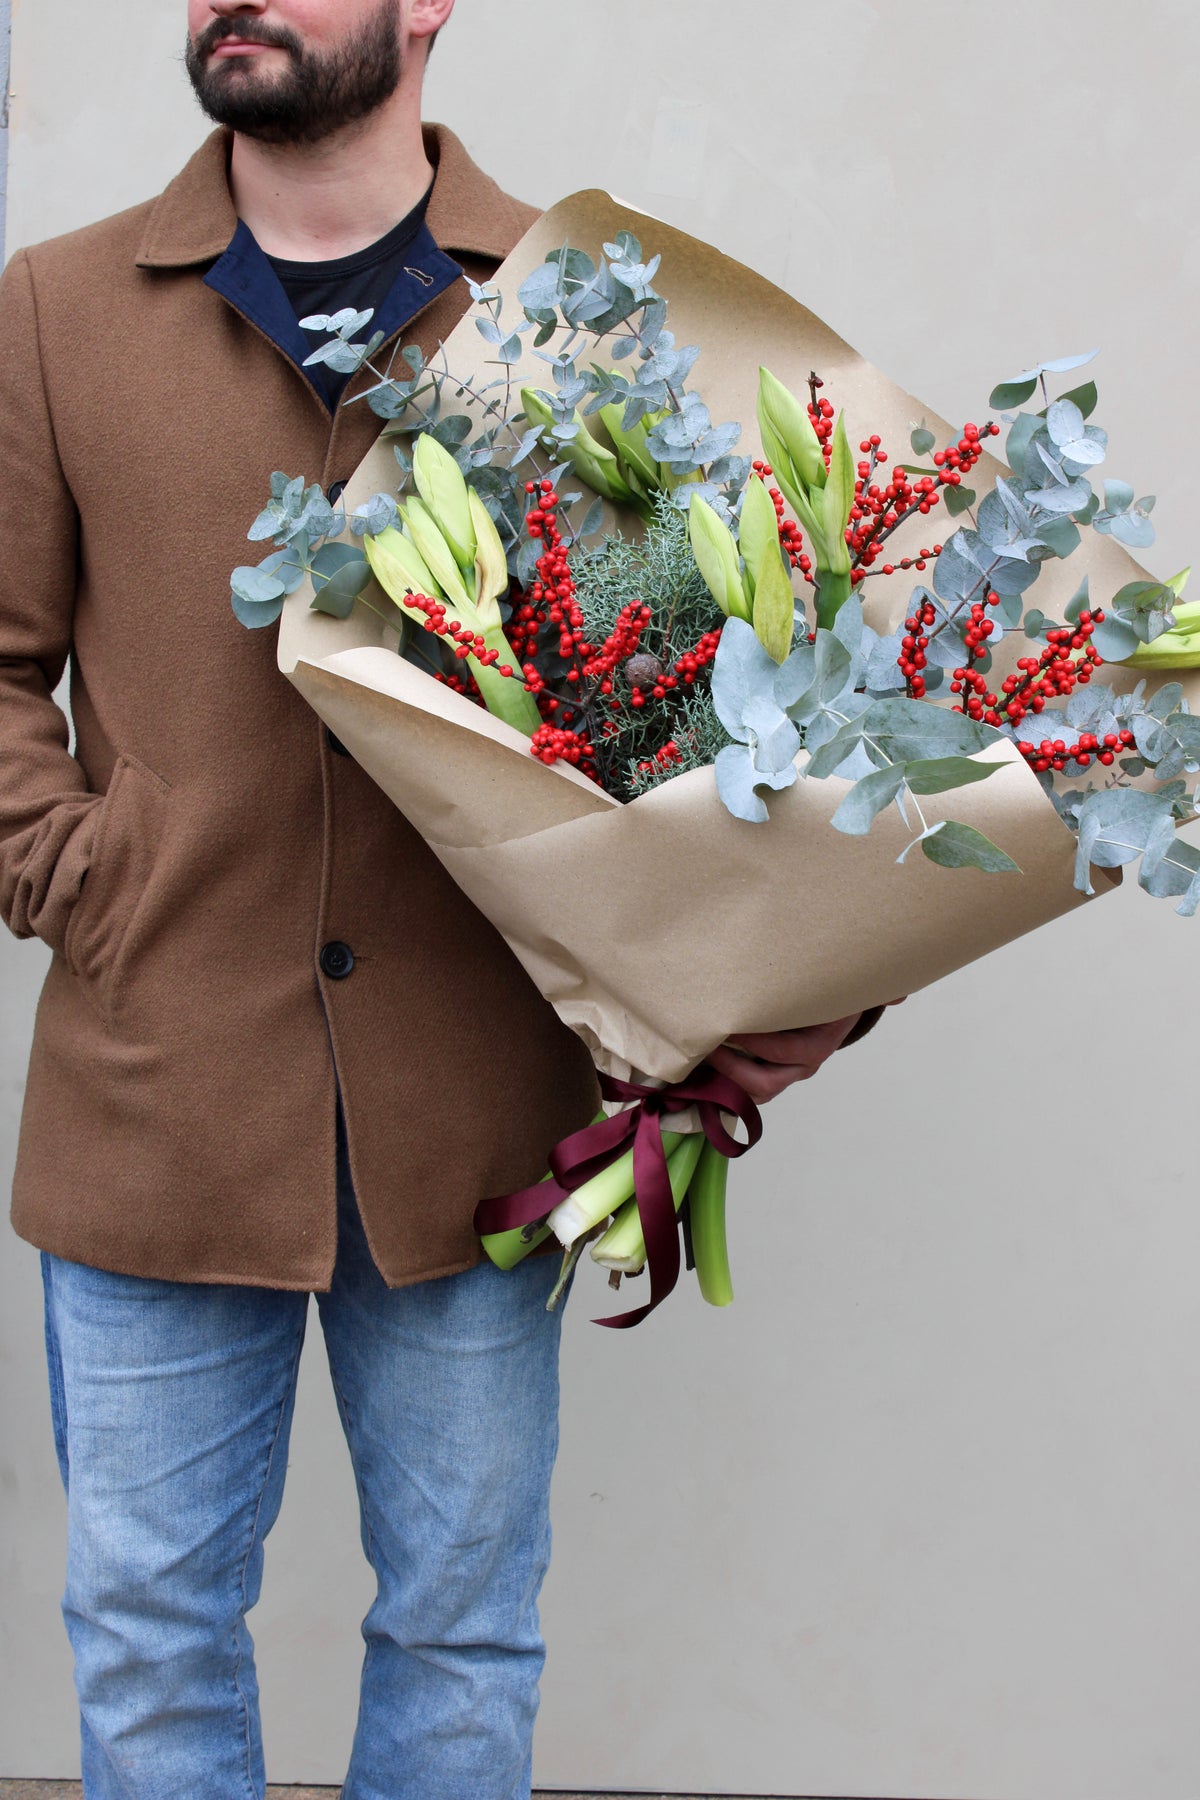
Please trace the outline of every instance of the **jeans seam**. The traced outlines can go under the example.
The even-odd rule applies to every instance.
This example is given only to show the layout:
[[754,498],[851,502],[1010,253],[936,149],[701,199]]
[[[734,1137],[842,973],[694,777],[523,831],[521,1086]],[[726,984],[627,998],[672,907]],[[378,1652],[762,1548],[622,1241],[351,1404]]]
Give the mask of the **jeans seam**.
[[339,1408],[342,1413],[347,1444],[351,1451],[351,1463],[358,1494],[363,1523],[367,1538],[367,1554],[374,1568],[373,1558],[375,1537],[371,1527],[366,1500],[366,1491],[357,1464],[354,1459],[351,1440],[351,1416],[350,1409],[336,1374],[331,1367],[331,1378]]
[[[357,1493],[365,1540],[365,1552],[378,1586],[381,1580],[375,1559],[375,1535],[372,1529],[367,1503],[366,1490],[353,1449],[350,1409],[334,1368],[329,1358],[331,1380],[341,1417]],[[374,1643],[366,1639],[362,1668],[360,1672],[360,1694],[363,1688],[374,1657]]]
[[[304,1341],[302,1337],[294,1355],[289,1378],[282,1395],[255,1507],[249,1539],[241,1567],[239,1619],[244,1626],[247,1606],[247,1570],[256,1540],[263,1503],[287,1409],[289,1395],[297,1376]],[[247,1792],[252,1800],[259,1800],[253,1781],[251,1766],[252,1750],[250,1720],[250,1707],[240,1680],[243,1658],[236,1626],[234,1632],[235,1657],[233,1683],[242,1712],[245,1743],[245,1760],[244,1769]]]

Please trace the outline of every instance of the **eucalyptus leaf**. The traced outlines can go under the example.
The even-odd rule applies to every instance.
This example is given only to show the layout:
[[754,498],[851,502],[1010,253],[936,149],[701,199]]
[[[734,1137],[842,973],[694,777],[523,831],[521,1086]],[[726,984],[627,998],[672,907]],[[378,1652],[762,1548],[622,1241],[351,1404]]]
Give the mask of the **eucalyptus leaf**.
[[1129,624],[1107,612],[1104,620],[1095,626],[1092,640],[1094,647],[1106,662],[1122,662],[1139,648],[1142,640],[1137,632]]
[[905,784],[905,769],[903,764],[894,764],[883,768],[875,769],[856,782],[839,805],[830,822],[834,828],[848,835],[863,835],[867,833],[876,816],[896,798]]
[[1057,518],[1051,521],[1040,524],[1037,531],[1037,539],[1049,548],[1057,558],[1064,559],[1074,553],[1082,541],[1079,529],[1070,518]]
[[519,287],[517,297],[519,302],[526,311],[534,313],[555,312],[564,294],[563,272],[558,263],[545,262],[534,270]]
[[1008,411],[1021,406],[1034,394],[1037,387],[1037,378],[1014,380],[999,384],[992,391],[989,398],[989,406],[998,411]]
[[257,517],[247,533],[248,539],[253,542],[265,541],[275,537],[285,516],[281,507],[273,501]]
[[1082,611],[1090,608],[1089,585],[1089,577],[1085,574],[1079,586],[1066,607],[1064,616],[1066,621],[1071,624],[1077,624]]
[[721,723],[732,737],[743,743],[747,742],[749,734],[745,722],[747,713],[756,701],[773,694],[775,678],[780,667],[763,646],[749,623],[737,617],[730,617],[725,623],[712,667],[711,690],[714,708]]
[[[1200,849],[1180,838],[1172,830],[1171,837],[1154,856],[1146,855],[1139,870],[1139,884],[1154,897],[1188,896],[1193,889],[1200,895]],[[1196,907],[1194,902],[1186,909],[1193,914]]]
[[1005,761],[980,761],[970,757],[952,756],[911,761],[904,765],[906,784],[913,793],[920,795],[934,794],[979,782],[1008,765]]
[[800,645],[780,668],[774,691],[781,701],[794,689],[796,673],[809,672],[808,684],[785,703],[788,716],[801,726],[808,726],[845,692],[851,669],[851,655],[832,630],[820,630],[814,646]]
[[1164,813],[1170,816],[1170,802],[1155,793],[1131,789],[1116,788],[1095,791],[1087,796],[1080,809],[1074,886],[1087,894],[1093,893],[1088,866],[1115,867],[1135,860],[1144,850]]
[[358,597],[371,582],[371,569],[361,549],[349,544],[325,544],[312,557],[311,571],[314,593],[310,608],[343,619],[349,616]]
[[1098,348],[1093,351],[1041,363],[1021,373],[1020,379],[1031,377],[1037,378],[1044,374],[1065,373],[1077,367],[1083,366],[1093,360],[1099,352]]
[[866,688],[871,692],[880,692],[904,688],[904,682],[898,668],[898,661],[903,633],[899,630],[887,637],[878,637],[872,647],[865,673]]
[[1056,482],[1044,487],[1025,490],[1030,503],[1054,514],[1066,514],[1076,512],[1087,504],[1092,494],[1090,486],[1083,478],[1064,483]]
[[355,511],[351,519],[351,529],[354,535],[360,536],[365,534],[374,536],[398,524],[398,506],[393,497],[385,493],[377,493]]
[[758,794],[758,788],[777,790],[790,786],[796,778],[795,766],[791,763],[777,774],[768,774],[756,768],[749,750],[741,743],[724,747],[717,755],[714,766],[716,783],[721,801],[734,816],[748,822],[761,823],[769,818],[767,807]]
[[947,868],[974,868],[987,873],[1020,872],[1019,865],[1005,852],[975,828],[960,822],[945,821],[920,838],[921,850],[928,860]]
[[801,741],[797,728],[771,701],[764,699],[751,704],[747,711],[743,724],[750,737],[754,766],[757,773],[778,774],[792,763],[800,749]]
[[855,723],[860,734],[876,743],[889,760],[910,761],[947,756],[968,756],[996,745],[999,735],[993,728],[963,715],[919,700],[905,699],[874,701]]
[[583,537],[589,537],[600,531],[603,523],[603,500],[595,499],[589,508],[578,530],[578,536]]
[[231,577],[231,590],[237,598],[251,604],[263,604],[282,598],[285,593],[285,585],[275,573],[251,566],[239,566],[233,570]]
[[260,629],[275,623],[282,613],[284,601],[282,595],[274,600],[263,602],[253,602],[245,600],[235,592],[231,596],[232,609],[235,616],[242,625],[250,629]]
[[1099,515],[1094,522],[1095,528],[1102,532],[1106,530],[1115,538],[1129,548],[1142,549],[1150,547],[1155,541],[1155,529],[1147,516],[1148,508],[1143,500],[1136,506],[1106,522]]
[[1106,434],[1096,428],[1085,425],[1082,412],[1071,400],[1063,398],[1051,404],[1047,410],[1046,419],[1049,434],[1063,456],[1078,464],[1089,465],[1103,461],[1107,442]]
[[1061,399],[1070,401],[1077,406],[1085,420],[1094,411],[1098,400],[1097,388],[1094,381],[1090,381],[1062,395]]
[[306,561],[290,547],[276,551],[257,566],[261,572],[278,580],[285,596],[294,593],[303,582],[307,573]]
[[[1147,712],[1157,719],[1175,724],[1171,716],[1183,704],[1183,687],[1179,681],[1172,681],[1165,684],[1154,693],[1147,706]],[[1181,714],[1180,724],[1188,720],[1192,715]]]
[[1036,414],[1020,413],[1010,428],[1006,441],[1005,456],[1010,466],[1018,476],[1024,475],[1029,447],[1035,436],[1043,426],[1040,418]]

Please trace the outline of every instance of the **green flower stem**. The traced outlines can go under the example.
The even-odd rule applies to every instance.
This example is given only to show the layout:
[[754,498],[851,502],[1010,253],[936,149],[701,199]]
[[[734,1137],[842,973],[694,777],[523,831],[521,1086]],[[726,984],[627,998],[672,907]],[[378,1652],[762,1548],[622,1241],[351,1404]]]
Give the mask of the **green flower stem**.
[[[565,1248],[617,1211],[635,1191],[632,1147],[584,1183],[551,1212],[549,1224]],[[663,1146],[669,1158],[683,1134],[664,1131],[662,1135]]]
[[533,695],[526,690],[520,671],[520,662],[500,627],[495,625],[482,633],[487,649],[499,651],[499,663],[511,666],[515,672],[513,676],[503,676],[498,673],[498,665],[483,665],[473,655],[465,660],[483,698],[487,710],[530,737],[537,731],[542,721]]
[[689,1190],[689,1216],[695,1269],[703,1299],[712,1306],[726,1306],[732,1302],[733,1293],[726,1237],[726,1194],[729,1160],[706,1139]]
[[823,629],[832,629],[837,613],[851,594],[853,587],[850,573],[835,572],[818,566],[816,573],[817,607],[817,625]]
[[484,1235],[481,1241],[486,1254],[495,1266],[503,1270],[511,1270],[538,1246],[552,1235],[548,1224],[542,1224],[532,1236],[526,1237],[526,1228],[518,1227],[502,1232]]
[[[591,1248],[591,1258],[605,1266],[627,1274],[637,1273],[646,1262],[645,1241],[636,1198],[630,1198],[618,1211],[613,1223]],[[693,1132],[676,1139],[675,1147],[668,1152],[668,1172],[675,1209],[679,1210],[707,1139],[702,1132]]]
[[[503,1270],[510,1270],[552,1235],[549,1223],[543,1223],[531,1234],[528,1227],[515,1227],[505,1231],[481,1235],[481,1242],[486,1254],[495,1265]],[[606,1116],[602,1108],[593,1116],[592,1125],[601,1122]],[[552,1179],[548,1171],[540,1180],[546,1182]]]

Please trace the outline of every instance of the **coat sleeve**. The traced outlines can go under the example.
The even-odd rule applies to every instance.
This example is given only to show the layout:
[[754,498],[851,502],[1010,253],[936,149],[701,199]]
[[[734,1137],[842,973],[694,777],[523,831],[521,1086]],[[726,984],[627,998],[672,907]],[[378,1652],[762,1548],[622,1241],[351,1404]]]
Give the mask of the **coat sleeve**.
[[83,771],[69,749],[69,722],[52,697],[70,652],[78,567],[79,519],[59,458],[43,377],[35,290],[28,258],[23,250],[14,256],[0,283],[0,677],[0,913],[17,937],[38,936],[61,951],[69,915],[84,880],[100,801],[88,791]]

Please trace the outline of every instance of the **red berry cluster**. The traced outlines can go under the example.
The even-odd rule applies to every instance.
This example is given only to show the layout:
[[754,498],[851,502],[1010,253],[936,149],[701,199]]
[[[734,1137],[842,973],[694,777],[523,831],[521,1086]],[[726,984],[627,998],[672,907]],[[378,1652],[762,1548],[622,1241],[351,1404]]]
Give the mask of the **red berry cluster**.
[[936,620],[936,608],[928,599],[905,622],[905,634],[902,639],[900,655],[897,659],[898,666],[905,679],[908,693],[912,698],[925,698],[926,685],[923,673],[927,663],[926,651],[929,640],[927,632]]
[[[584,621],[557,517],[560,500],[549,480],[525,484],[529,503],[525,524],[529,537],[544,541],[534,584],[517,598],[507,632],[521,663],[520,675],[527,690],[534,695],[545,722],[531,740],[532,753],[545,763],[566,760],[600,781],[589,721],[597,701],[614,713],[643,710],[651,700],[662,702],[675,690],[692,685],[703,668],[713,661],[720,638],[720,629],[707,632],[649,684],[630,682],[618,690],[618,670],[637,657],[642,636],[652,622],[652,608],[641,600],[623,605],[611,631],[599,647],[586,639]],[[557,629],[557,653],[569,665],[561,675],[571,694],[555,693],[536,663],[540,636],[547,625]],[[682,754],[676,745],[655,754],[659,767],[680,760]],[[599,726],[601,740],[618,736],[620,724],[614,719]]]
[[457,674],[438,671],[432,672],[432,679],[447,686],[453,691],[458,693],[478,704],[483,704],[482,696],[477,684],[469,672]]
[[[1104,613],[1083,610],[1075,628],[1056,628],[1047,633],[1047,642],[1039,656],[1017,659],[1017,674],[1003,678],[1000,695],[988,691],[983,676],[964,669],[955,669],[951,690],[965,694],[963,709],[970,716],[995,726],[1005,722],[1016,726],[1030,713],[1041,714],[1048,699],[1069,696],[1077,685],[1086,685],[1102,660],[1090,642],[1097,624],[1103,622]],[[976,639],[975,655],[985,654]],[[972,648],[971,630],[967,631],[968,648]],[[981,609],[972,606],[972,619]],[[990,629],[992,621],[982,622]]]
[[969,474],[983,453],[982,439],[999,434],[1000,426],[992,421],[981,429],[970,422],[964,426],[963,434],[955,445],[934,454],[933,460],[935,467],[943,471],[943,479],[946,485],[959,485],[964,475]]
[[[692,686],[698,675],[715,657],[722,633],[719,628],[704,633],[693,648],[681,653],[669,670],[661,672],[650,684],[631,680],[629,690],[629,704],[637,711],[645,707],[648,693],[653,700],[661,701],[681,685]],[[607,695],[612,692],[612,680],[607,678],[601,682],[600,692]],[[642,606],[642,626],[650,621],[650,608]],[[615,698],[609,702],[613,711],[621,710],[622,700]]]
[[[659,701],[665,699],[669,691],[681,685],[692,686],[700,671],[714,659],[721,635],[721,629],[705,632],[692,649],[681,653],[669,670],[660,675],[649,688],[650,697]],[[629,698],[632,707],[639,710],[646,705],[646,688],[636,683],[631,683]],[[613,702],[614,710],[619,709],[620,701]]]
[[834,428],[835,410],[832,404],[826,399],[816,400],[815,393],[806,408],[815,433],[821,446],[827,468],[831,459]]
[[[803,537],[799,527],[792,519],[785,517],[783,495],[776,486],[768,486],[768,493],[776,512],[780,543],[792,567],[811,579],[811,560],[803,551]],[[754,472],[767,484],[773,476],[773,467],[765,461],[757,460],[752,465]]]
[[[997,697],[990,692],[985,676],[967,666],[953,669],[950,691],[964,696],[962,703],[953,708],[974,719],[995,725],[1000,723],[999,714],[995,712]],[[963,636],[969,661],[983,661],[989,653],[988,639],[995,631],[995,622],[986,616],[986,608],[998,606],[1000,596],[994,591],[989,591],[985,603],[972,602]]]
[[[845,536],[853,561],[852,580],[860,581],[877,560],[884,540],[914,514],[927,515],[939,502],[941,487],[958,486],[982,455],[984,439],[999,433],[999,426],[990,422],[981,428],[968,423],[956,444],[934,455],[936,475],[921,475],[914,482],[903,468],[894,469],[886,486],[872,480],[878,468],[889,460],[877,433],[860,442],[861,459],[856,468],[855,496]],[[940,554],[941,544],[921,549],[918,556],[902,559],[899,565],[883,564],[880,572],[889,575],[897,568],[924,570],[927,560]]]
[[643,760],[637,764],[638,774],[645,774],[681,762],[684,755],[675,740],[670,739],[655,753],[653,759]]
[[549,624],[558,628],[558,653],[565,658],[577,651],[586,656],[593,650],[582,636],[584,622],[557,519],[559,498],[550,481],[543,479],[540,483],[528,482],[525,490],[531,501],[525,520],[525,528],[531,539],[542,539],[545,547],[536,565],[536,578],[522,604],[514,612],[509,635],[522,661],[527,686],[534,694],[540,693],[545,684],[532,659],[542,627]]
[[549,766],[561,759],[579,767],[583,773],[597,779],[594,747],[586,732],[565,728],[549,723],[543,723],[533,734],[530,741],[531,753]]
[[[664,677],[664,686],[675,686],[677,680],[688,686],[693,685],[698,675],[715,657],[721,636],[721,629],[717,628],[704,633],[693,647],[679,656],[673,666],[673,674]],[[655,698],[662,697],[656,684],[654,691]]]
[[454,654],[461,661],[472,655],[483,666],[499,665],[498,674],[511,677],[515,672],[509,664],[499,664],[500,650],[487,647],[484,636],[472,632],[458,621],[447,617],[447,609],[444,603],[426,596],[409,592],[404,597],[404,605],[425,615],[422,624],[423,628],[441,637],[448,637],[453,640]]
[[1134,734],[1127,728],[1115,733],[1107,733],[1101,739],[1092,733],[1083,733],[1075,743],[1068,745],[1064,739],[1044,739],[1036,745],[1028,741],[1018,741],[1017,749],[1037,774],[1049,771],[1063,772],[1071,760],[1080,768],[1089,767],[1093,754],[1100,764],[1111,767],[1119,750],[1135,746]]
[[[613,695],[615,669],[618,665],[636,654],[641,635],[651,622],[651,608],[643,602],[629,603],[620,610],[612,630],[598,651],[593,652],[582,665],[582,675],[590,679],[599,678],[599,693],[606,697]],[[578,680],[580,671],[570,670],[567,678]],[[619,710],[621,701],[611,701],[613,710]]]

